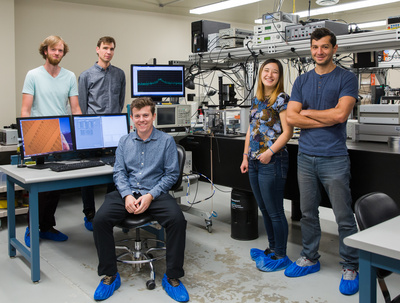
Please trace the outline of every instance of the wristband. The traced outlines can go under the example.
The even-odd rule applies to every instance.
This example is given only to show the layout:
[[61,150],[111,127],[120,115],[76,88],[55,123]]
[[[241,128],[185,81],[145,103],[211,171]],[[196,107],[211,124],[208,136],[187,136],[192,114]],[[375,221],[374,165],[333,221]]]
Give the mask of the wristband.
[[249,156],[248,153],[243,153],[243,155]]
[[269,148],[274,156],[275,152],[269,147]]

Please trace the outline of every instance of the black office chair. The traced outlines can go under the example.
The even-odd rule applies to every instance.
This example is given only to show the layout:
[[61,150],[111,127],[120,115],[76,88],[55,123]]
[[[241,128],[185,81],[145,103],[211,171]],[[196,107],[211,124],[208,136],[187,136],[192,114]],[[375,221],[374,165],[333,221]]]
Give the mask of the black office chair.
[[[134,241],[134,247],[132,248],[125,245],[116,245],[116,249],[123,250],[124,252],[117,256],[117,261],[123,263],[132,265],[139,270],[145,264],[149,264],[151,272],[150,273],[150,279],[146,283],[146,287],[151,290],[155,288],[155,273],[153,263],[155,261],[165,258],[165,253],[164,230],[154,219],[149,213],[145,212],[138,215],[132,214],[128,215],[117,227],[122,228],[124,232],[128,232],[131,229],[135,229],[136,234],[135,238],[121,240],[117,244],[121,244],[125,242]],[[183,171],[186,155],[185,150],[182,146],[177,144],[179,168],[180,168],[179,175],[177,182],[172,186],[171,191],[177,190],[181,187]],[[141,239],[140,234],[140,228],[151,228],[158,231],[156,234],[159,239],[147,238],[149,239]],[[150,245],[151,242],[154,245]]]
[[[388,220],[400,215],[400,207],[392,198],[385,194],[380,192],[373,192],[360,197],[355,204],[355,213],[358,225],[361,231]],[[392,273],[390,271],[382,269],[377,269],[377,279],[386,303],[400,303],[400,294],[395,299],[391,300],[390,294],[384,279]]]

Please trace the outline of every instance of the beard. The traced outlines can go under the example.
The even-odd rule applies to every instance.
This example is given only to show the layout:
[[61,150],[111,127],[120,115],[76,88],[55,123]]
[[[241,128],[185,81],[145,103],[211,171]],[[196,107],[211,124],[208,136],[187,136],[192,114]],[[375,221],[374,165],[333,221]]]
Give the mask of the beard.
[[62,57],[58,59],[55,59],[51,57],[48,55],[47,56],[48,62],[52,65],[56,66],[61,62],[62,58]]

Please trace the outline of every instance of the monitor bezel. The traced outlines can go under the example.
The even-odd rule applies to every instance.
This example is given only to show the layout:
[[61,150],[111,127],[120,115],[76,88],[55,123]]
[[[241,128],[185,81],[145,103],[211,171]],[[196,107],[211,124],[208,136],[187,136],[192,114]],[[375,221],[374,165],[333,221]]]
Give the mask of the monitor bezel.
[[93,117],[108,116],[124,116],[126,119],[127,130],[126,134],[129,134],[129,128],[130,130],[129,121],[129,117],[127,113],[116,113],[112,114],[109,113],[105,114],[92,114],[76,115],[72,115],[71,121],[73,129],[72,132],[73,139],[74,143],[75,151],[79,153],[92,152],[97,152],[99,151],[104,153],[111,152],[111,153],[115,152],[117,146],[113,147],[102,147],[96,148],[78,149],[76,142],[75,122],[75,118]]
[[[185,85],[185,65],[179,65],[157,64],[131,64],[130,69],[130,73],[131,79],[130,83],[131,89],[131,98],[146,97],[150,97],[154,100],[159,100],[163,98],[171,98],[175,97],[177,98],[181,97],[185,97],[186,90]],[[134,76],[134,67],[153,68],[157,71],[157,68],[179,68],[182,73],[182,89],[178,93],[170,94],[167,91],[163,94],[155,94],[154,92],[146,93],[136,93],[134,88],[136,81],[135,83],[136,78]]]
[[[16,120],[18,133],[18,137],[20,141],[20,152],[22,160],[30,158],[30,159],[35,160],[39,163],[43,163],[45,159],[49,159],[49,156],[54,156],[64,154],[69,154],[75,151],[75,142],[71,116],[69,115],[59,115],[55,116],[43,116],[17,117]],[[66,150],[47,153],[38,154],[30,155],[25,155],[25,141],[22,135],[21,121],[32,120],[39,120],[60,119],[64,119],[66,118],[68,119],[71,133],[72,148],[70,150]]]

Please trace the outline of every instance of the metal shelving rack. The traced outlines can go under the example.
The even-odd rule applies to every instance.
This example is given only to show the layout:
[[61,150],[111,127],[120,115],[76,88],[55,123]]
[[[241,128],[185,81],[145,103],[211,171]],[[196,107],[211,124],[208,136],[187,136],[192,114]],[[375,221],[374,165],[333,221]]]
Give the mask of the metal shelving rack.
[[[352,53],[383,50],[388,49],[396,49],[400,48],[400,29],[394,30],[384,30],[349,34],[337,36],[338,54],[345,53]],[[259,59],[266,59],[270,57],[279,59],[286,58],[292,58],[300,56],[310,56],[310,42],[308,38],[304,40],[262,45],[254,45],[250,47],[251,51],[258,55]],[[194,53],[189,56],[189,62],[200,62],[209,63],[226,58],[225,60],[231,62],[241,62],[250,55],[249,49],[245,46],[240,48],[224,49],[211,52],[198,53]]]

